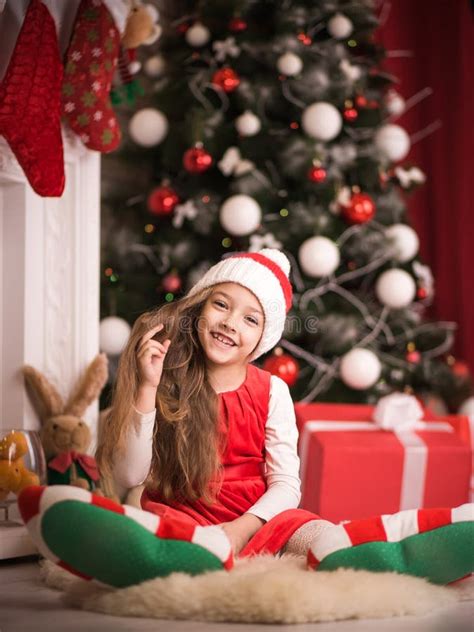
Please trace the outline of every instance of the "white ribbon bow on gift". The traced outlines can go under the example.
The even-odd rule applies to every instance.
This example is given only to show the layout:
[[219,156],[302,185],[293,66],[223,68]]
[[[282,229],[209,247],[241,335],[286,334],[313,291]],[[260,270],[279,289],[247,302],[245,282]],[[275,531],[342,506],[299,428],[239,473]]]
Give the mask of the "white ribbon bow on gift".
[[[423,418],[423,410],[419,402],[414,396],[402,393],[392,393],[380,399],[374,411],[373,418],[376,424],[382,429],[397,432],[416,429],[417,423]],[[424,429],[423,426],[418,429]]]

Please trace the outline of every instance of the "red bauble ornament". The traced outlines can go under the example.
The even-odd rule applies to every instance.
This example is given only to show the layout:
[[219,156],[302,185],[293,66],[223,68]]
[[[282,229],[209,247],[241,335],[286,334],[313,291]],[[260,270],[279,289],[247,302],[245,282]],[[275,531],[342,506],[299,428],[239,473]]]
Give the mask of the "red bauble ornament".
[[306,46],[308,46],[312,44],[312,40],[310,36],[303,32],[302,32],[297,35],[297,39]]
[[379,183],[381,187],[381,188],[385,189],[390,179],[390,177],[386,171],[380,171],[379,174]]
[[181,35],[184,35],[189,29],[191,25],[191,23],[189,22],[181,22],[176,28],[176,32]]
[[205,172],[213,165],[213,157],[202,147],[195,147],[187,150],[183,156],[183,166],[189,173],[198,174]]
[[327,173],[325,169],[321,167],[316,166],[312,166],[309,170],[307,174],[307,178],[312,182],[321,183],[325,181],[327,177]]
[[362,95],[357,95],[355,98],[355,104],[359,107],[364,108],[362,107],[367,107],[368,101],[366,97]]
[[162,281],[162,287],[165,292],[170,292],[175,294],[181,290],[182,284],[182,280],[180,276],[176,273],[171,272],[164,277]]
[[229,30],[230,30],[235,33],[240,33],[246,30],[248,26],[247,22],[241,18],[236,17],[232,19],[231,19],[228,25]]
[[453,374],[460,378],[465,378],[469,376],[470,374],[470,370],[468,365],[464,362],[456,360],[452,365],[451,368]]
[[275,354],[266,359],[263,365],[264,370],[268,371],[273,375],[280,377],[288,386],[292,386],[297,380],[299,372],[299,366],[295,359],[291,356],[283,353],[281,354]]
[[427,289],[423,287],[419,287],[417,290],[417,298],[421,300],[426,299],[428,295],[428,293]]
[[160,186],[153,190],[148,197],[147,203],[150,213],[160,216],[165,216],[171,214],[179,201],[179,197],[175,191],[169,187],[165,186]]
[[352,122],[357,119],[358,115],[358,111],[354,108],[346,108],[343,113],[343,116],[346,121],[351,122]]
[[374,217],[376,210],[375,204],[369,195],[362,193],[353,194],[349,203],[347,206],[342,206],[342,215],[346,221],[352,224],[362,224],[368,222]]
[[415,364],[419,363],[421,359],[421,355],[419,351],[415,350],[411,351],[409,351],[406,355],[406,360],[410,363]]
[[227,93],[234,92],[232,91],[236,90],[240,83],[240,78],[236,72],[232,68],[228,67],[223,67],[214,73],[211,81],[215,86],[219,87]]

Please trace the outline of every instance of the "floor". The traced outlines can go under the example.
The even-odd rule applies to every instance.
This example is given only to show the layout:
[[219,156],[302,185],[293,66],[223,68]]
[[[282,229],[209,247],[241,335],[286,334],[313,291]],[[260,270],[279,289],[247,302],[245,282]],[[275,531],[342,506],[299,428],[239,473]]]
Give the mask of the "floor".
[[243,630],[267,632],[294,630],[298,632],[385,632],[393,631],[412,632],[472,632],[474,628],[474,601],[466,602],[438,611],[432,615],[421,617],[409,617],[373,620],[357,620],[327,623],[274,626],[270,625],[214,624],[196,622],[114,617],[78,610],[68,609],[63,606],[58,592],[45,587],[39,580],[37,560],[30,558],[22,561],[12,562],[0,562],[0,632],[42,632],[89,631],[114,632],[118,630],[166,632],[243,632]]

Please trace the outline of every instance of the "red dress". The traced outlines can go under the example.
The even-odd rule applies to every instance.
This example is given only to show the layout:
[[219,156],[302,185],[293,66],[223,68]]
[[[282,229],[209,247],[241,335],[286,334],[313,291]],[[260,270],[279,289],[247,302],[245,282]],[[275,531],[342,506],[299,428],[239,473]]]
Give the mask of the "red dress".
[[[265,425],[267,420],[270,395],[270,382],[271,374],[249,363],[246,379],[240,387],[233,391],[219,393],[220,424],[227,426],[227,442],[221,458],[223,466],[223,481],[215,502],[209,505],[199,500],[187,503],[165,502],[154,492],[144,490],[141,499],[141,504],[143,509],[168,518],[176,518],[204,526],[232,521],[250,509],[266,491],[266,484],[264,475],[265,453]],[[276,553],[283,547],[294,532],[306,522],[320,517],[303,509],[291,509],[282,512],[264,524],[243,549],[239,556],[246,556],[258,553]]]

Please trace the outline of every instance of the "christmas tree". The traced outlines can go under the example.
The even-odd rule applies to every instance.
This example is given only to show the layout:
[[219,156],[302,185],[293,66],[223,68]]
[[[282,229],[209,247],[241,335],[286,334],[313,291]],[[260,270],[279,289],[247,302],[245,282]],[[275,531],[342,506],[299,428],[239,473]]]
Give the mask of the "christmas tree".
[[119,105],[120,116],[129,133],[120,151],[104,158],[102,316],[116,315],[132,323],[140,313],[166,301],[176,300],[214,263],[228,253],[271,247],[282,249],[291,259],[294,302],[283,338],[275,354],[263,359],[263,366],[287,380],[295,399],[337,401],[372,402],[396,389],[429,397],[438,393],[453,411],[467,395],[468,379],[449,355],[455,324],[428,322],[424,314],[434,295],[431,272],[418,258],[418,237],[408,223],[406,194],[425,181],[424,173],[405,160],[410,150],[410,135],[395,122],[405,108],[404,98],[393,89],[397,79],[383,70],[384,48],[376,42],[377,17],[371,0],[268,1],[264,0],[207,0],[203,2],[160,3],[162,36],[152,49],[140,49],[142,68],[139,77],[146,95],[133,105]]

